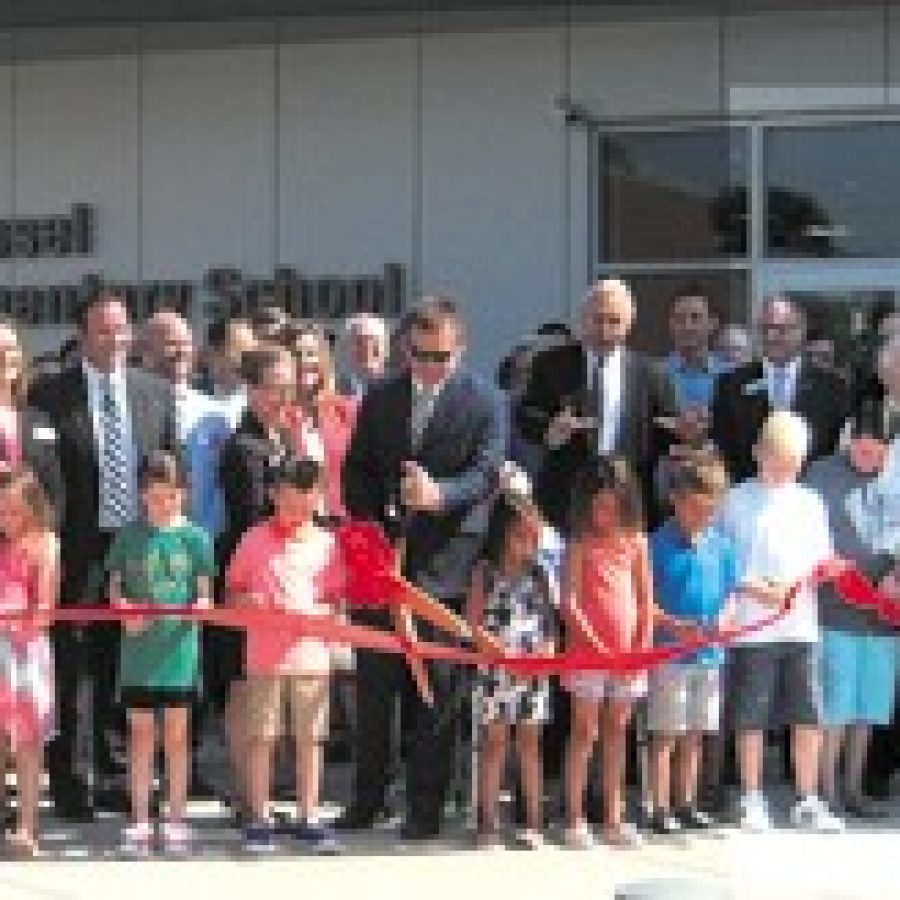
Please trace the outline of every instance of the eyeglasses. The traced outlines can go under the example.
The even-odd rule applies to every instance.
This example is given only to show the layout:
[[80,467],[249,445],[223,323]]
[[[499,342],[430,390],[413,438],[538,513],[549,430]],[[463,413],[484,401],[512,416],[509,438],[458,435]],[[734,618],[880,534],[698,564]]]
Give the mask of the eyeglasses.
[[428,363],[445,364],[453,359],[455,352],[447,350],[428,350],[412,346],[410,348],[410,354],[413,359],[418,362]]

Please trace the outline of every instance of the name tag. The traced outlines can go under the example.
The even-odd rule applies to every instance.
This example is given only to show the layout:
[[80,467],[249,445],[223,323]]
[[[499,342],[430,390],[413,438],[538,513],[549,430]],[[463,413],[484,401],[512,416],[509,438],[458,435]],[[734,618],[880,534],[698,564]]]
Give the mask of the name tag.
[[49,426],[37,426],[32,431],[32,437],[35,441],[48,442],[56,441],[57,437],[57,433],[55,429]]

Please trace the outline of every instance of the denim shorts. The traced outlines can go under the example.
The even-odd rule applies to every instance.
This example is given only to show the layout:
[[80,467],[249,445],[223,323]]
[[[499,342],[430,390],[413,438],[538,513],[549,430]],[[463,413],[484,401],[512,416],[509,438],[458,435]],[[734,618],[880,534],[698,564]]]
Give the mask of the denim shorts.
[[835,727],[851,724],[888,725],[892,717],[897,669],[897,639],[894,635],[854,633],[824,628],[820,644],[823,693],[823,725]]

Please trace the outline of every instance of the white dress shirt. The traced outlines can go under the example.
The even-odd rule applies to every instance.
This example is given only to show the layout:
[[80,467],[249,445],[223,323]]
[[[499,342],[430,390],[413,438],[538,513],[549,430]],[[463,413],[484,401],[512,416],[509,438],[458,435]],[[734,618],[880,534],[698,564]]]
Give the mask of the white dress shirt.
[[[127,490],[129,519],[136,519],[139,512],[139,497],[137,471],[138,466],[137,451],[134,441],[128,402],[126,371],[124,367],[118,367],[107,375],[97,370],[86,360],[82,360],[82,366],[87,382],[89,408],[92,422],[98,461],[99,489],[101,493],[103,488],[100,468],[103,464],[104,454],[103,407],[103,380],[108,377],[111,383],[112,391],[122,422],[126,468],[128,480]],[[98,496],[100,515],[98,528],[107,529],[115,527],[116,523],[104,521],[104,497]]]
[[800,366],[800,358],[794,358],[785,367],[777,367],[768,360],[764,359],[763,364],[764,375],[770,404],[773,408],[777,408],[776,399],[776,368],[784,368],[787,378],[786,383],[787,409],[793,409],[795,402]]
[[[597,450],[600,455],[610,455],[614,453],[620,428],[623,403],[623,370],[624,354],[621,348],[617,348],[602,359],[596,351],[589,350],[587,355],[588,363],[588,391],[597,388],[602,400],[602,408],[596,411],[598,417],[597,434]],[[602,377],[602,385],[597,386],[594,380],[598,374]]]

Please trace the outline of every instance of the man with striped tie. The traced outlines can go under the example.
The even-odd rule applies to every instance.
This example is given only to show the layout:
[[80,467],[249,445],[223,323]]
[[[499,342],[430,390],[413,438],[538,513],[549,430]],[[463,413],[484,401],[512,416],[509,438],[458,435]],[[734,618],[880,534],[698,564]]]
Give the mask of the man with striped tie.
[[[50,418],[58,436],[58,449],[65,490],[60,533],[63,580],[59,602],[65,606],[102,602],[104,558],[115,532],[140,514],[136,474],[144,458],[177,445],[172,391],[159,379],[126,365],[132,330],[124,298],[112,292],[101,292],[87,299],[78,310],[77,323],[82,354],[79,362],[32,385],[30,401]],[[58,815],[69,820],[91,820],[96,806],[119,807],[125,798],[111,786],[117,773],[111,738],[121,725],[114,700],[119,636],[118,626],[92,626],[84,628],[61,626],[54,631],[59,735],[49,747],[48,764],[51,791]]]

